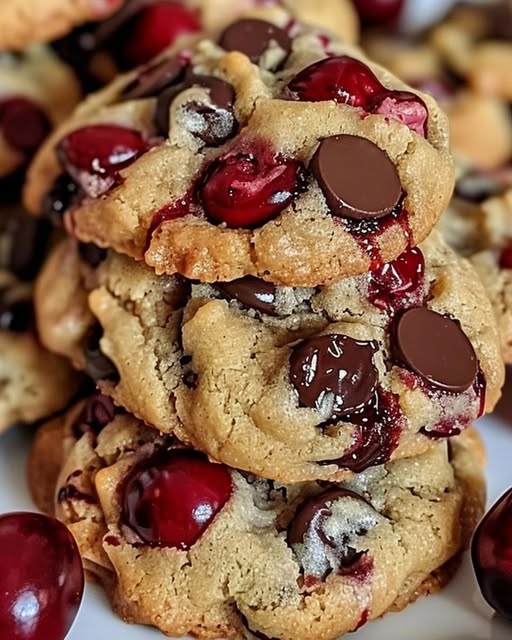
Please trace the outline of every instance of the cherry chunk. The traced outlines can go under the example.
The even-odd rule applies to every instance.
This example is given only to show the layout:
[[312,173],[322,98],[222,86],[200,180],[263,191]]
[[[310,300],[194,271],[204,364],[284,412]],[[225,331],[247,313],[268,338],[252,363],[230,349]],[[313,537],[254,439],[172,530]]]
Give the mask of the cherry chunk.
[[209,462],[205,456],[195,451],[179,449],[175,449],[159,453],[134,469],[125,484],[123,518],[125,522],[139,537],[144,543],[153,546],[187,549],[196,543],[231,496],[232,490],[231,474],[225,466]]
[[512,620],[512,489],[504,494],[485,516],[474,535],[472,546],[472,560],[478,582],[483,595],[490,606],[503,616]]
[[18,512],[0,516],[0,593],[0,638],[7,640],[64,640],[76,616],[82,599],[84,587],[84,574],[78,548],[74,539],[65,526],[57,520],[40,514]]

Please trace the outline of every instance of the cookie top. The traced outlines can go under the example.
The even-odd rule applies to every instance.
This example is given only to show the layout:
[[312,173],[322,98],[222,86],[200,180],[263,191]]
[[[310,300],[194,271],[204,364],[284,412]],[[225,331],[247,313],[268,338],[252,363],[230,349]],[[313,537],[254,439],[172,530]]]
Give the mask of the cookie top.
[[346,42],[353,43],[358,39],[358,18],[350,0],[317,0],[313,6],[309,0],[281,0],[277,1],[243,0],[150,0],[128,0],[109,18],[100,22],[92,22],[78,28],[54,44],[59,54],[73,66],[89,88],[104,84],[112,79],[120,72],[148,62],[167,47],[173,45],[188,47],[200,37],[208,36],[216,39],[229,23],[241,17],[269,20],[283,26],[298,21],[326,30]]
[[35,2],[31,0],[2,0],[0,7],[0,22],[2,26],[2,32],[0,36],[0,50],[21,50],[34,43],[47,42],[68,32],[75,26],[90,20],[99,20],[107,16],[120,7],[124,0],[47,0]]
[[127,415],[117,417],[97,435],[87,434],[73,448],[57,483],[56,512],[75,535],[87,569],[104,583],[115,608],[125,620],[153,625],[172,637],[190,634],[202,638],[279,638],[285,640],[316,637],[334,639],[383,614],[406,594],[412,594],[428,576],[464,548],[483,509],[485,492],[478,440],[474,436],[457,438],[450,445],[440,444],[421,457],[395,462],[369,470],[344,483],[306,483],[290,486],[276,484],[208,461],[206,457],[156,433]]
[[387,72],[367,61],[357,50],[294,26],[290,32],[270,23],[243,20],[225,29],[218,44],[204,40],[191,50],[168,52],[153,66],[123,77],[88,100],[52,137],[31,166],[25,198],[30,210],[59,219],[79,238],[147,262],[158,273],[177,274],[207,282],[225,281],[251,275],[283,285],[314,286],[365,272],[397,257],[400,253],[424,239],[448,201],[453,186],[445,117],[432,99],[411,91]]
[[32,300],[32,284],[43,258],[50,239],[50,228],[46,222],[36,219],[20,210],[10,208],[1,211],[0,220],[0,352],[2,356],[0,360],[0,432],[17,422],[32,422],[45,418],[66,406],[79,387],[80,377],[74,373],[67,361],[45,350],[40,343],[35,328]]
[[55,306],[59,309],[60,326],[73,329],[54,333],[54,315],[38,304],[37,311],[42,339],[60,353],[80,353],[86,370],[115,402],[163,432],[172,433],[221,461],[261,476],[287,482],[315,479],[339,479],[372,465],[425,451],[438,439],[459,433],[485,410],[491,410],[499,397],[504,375],[498,335],[490,304],[478,277],[466,261],[459,258],[435,234],[423,244],[375,272],[321,288],[281,288],[253,278],[212,285],[198,285],[174,276],[158,276],[148,267],[112,252],[93,270],[87,304],[96,321],[76,332],[79,305],[72,284],[81,281],[68,267],[81,263],[71,241],[56,253],[74,255],[73,260],[53,259],[36,300],[47,301],[51,309],[52,290],[70,294]]
[[34,46],[19,54],[0,52],[0,199],[5,200],[12,196],[9,185],[4,182],[6,177],[25,166],[54,127],[66,118],[81,98],[80,86],[72,70],[57,57],[49,48],[42,46]]

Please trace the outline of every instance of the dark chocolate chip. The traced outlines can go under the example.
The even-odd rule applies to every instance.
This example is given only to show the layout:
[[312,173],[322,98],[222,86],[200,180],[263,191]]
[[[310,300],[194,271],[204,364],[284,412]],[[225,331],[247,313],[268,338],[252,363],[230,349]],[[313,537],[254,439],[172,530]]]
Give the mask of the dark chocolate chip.
[[235,299],[245,306],[270,315],[276,315],[275,302],[276,290],[275,285],[255,277],[251,276],[247,276],[230,282],[215,283],[215,287],[228,299]]
[[114,419],[116,412],[116,408],[112,400],[107,396],[97,393],[86,400],[85,405],[75,420],[72,426],[72,431],[76,439],[80,438],[86,433],[92,433],[97,436],[102,429]]
[[227,51],[238,51],[244,53],[253,63],[258,63],[263,54],[268,50],[272,43],[275,43],[288,55],[291,49],[291,39],[287,32],[273,24],[268,22],[256,19],[244,19],[236,22],[227,27],[221,36],[219,45]]
[[107,250],[99,247],[93,243],[79,243],[78,249],[80,257],[88,264],[94,268],[98,267],[107,257]]
[[80,187],[66,174],[62,174],[57,179],[49,191],[45,194],[42,204],[42,215],[56,227],[63,226],[63,218],[65,213],[80,196]]
[[100,342],[104,331],[98,322],[89,331],[86,337],[84,351],[86,362],[86,373],[95,381],[106,380],[119,381],[119,376],[118,371],[112,360],[101,351]]
[[180,93],[192,87],[200,87],[208,90],[210,100],[206,103],[191,102],[185,106],[188,115],[187,120],[187,129],[206,144],[210,146],[218,146],[234,135],[239,128],[234,114],[235,92],[233,86],[217,77],[189,74],[179,86],[173,86],[163,92],[158,98],[155,115],[155,125],[158,132],[164,136],[168,135],[169,128],[170,108],[173,102]]
[[34,322],[34,309],[31,301],[27,300],[23,300],[5,305],[0,302],[0,330],[10,331],[17,333],[22,333],[31,329]]
[[317,515],[323,512],[327,515],[333,515],[330,510],[328,504],[340,498],[350,498],[359,500],[363,500],[358,494],[346,489],[329,489],[328,491],[307,500],[299,507],[288,529],[287,541],[291,545],[298,544],[302,544],[306,535],[312,526]]
[[402,189],[400,179],[396,168],[386,153],[375,144],[366,138],[350,135],[337,135],[322,140],[310,163],[310,167],[322,190],[333,215],[355,219],[377,219],[392,213],[400,204],[402,197]]
[[456,183],[455,190],[455,194],[459,197],[469,202],[473,202],[478,204],[491,197],[499,195],[510,185],[505,180],[501,179],[502,175],[500,171],[486,173],[482,173],[475,171],[470,171],[461,176]]
[[[337,573],[346,574],[350,572],[366,553],[366,551],[359,551],[350,544],[353,537],[366,535],[368,531],[363,524],[359,525],[352,521],[350,530],[342,531],[338,539],[332,539],[325,529],[325,521],[333,515],[330,505],[338,500],[355,500],[367,506],[372,507],[361,496],[347,489],[332,488],[319,495],[308,499],[298,508],[288,528],[287,541],[290,546],[307,544],[312,534],[320,540],[326,548],[330,548],[336,557],[335,566]],[[316,577],[324,580],[334,567],[328,568],[329,561],[325,567],[325,573]]]
[[20,279],[28,281],[35,278],[45,257],[50,235],[50,227],[46,221],[35,218],[22,211],[11,212],[0,220],[0,268],[10,271]]
[[392,344],[394,359],[422,377],[435,387],[452,392],[463,392],[473,385],[478,371],[478,361],[473,347],[458,322],[423,307],[406,310],[395,323]]
[[131,100],[145,98],[158,95],[165,89],[181,81],[186,66],[186,62],[178,57],[174,57],[159,62],[141,69],[136,79],[127,86],[124,90],[122,96],[126,100]]
[[290,379],[298,393],[301,406],[321,409],[332,404],[331,416],[342,416],[356,411],[365,405],[373,396],[378,378],[378,373],[373,361],[373,357],[378,348],[375,342],[360,341],[344,335],[335,334],[315,337],[305,340],[295,347],[290,358]]

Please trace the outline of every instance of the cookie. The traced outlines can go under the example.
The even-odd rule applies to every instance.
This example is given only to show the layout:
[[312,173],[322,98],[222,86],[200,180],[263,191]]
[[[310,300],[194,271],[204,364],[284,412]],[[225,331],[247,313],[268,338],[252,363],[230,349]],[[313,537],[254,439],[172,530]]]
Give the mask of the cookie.
[[17,422],[32,422],[46,417],[66,406],[79,387],[80,377],[74,374],[67,361],[45,350],[40,343],[34,325],[34,315],[32,301],[32,282],[44,257],[45,246],[49,239],[48,224],[20,211],[10,209],[0,214],[0,432]]
[[2,0],[0,7],[0,22],[2,26],[2,31],[0,35],[0,50],[10,50],[15,51],[22,50],[31,44],[36,43],[47,42],[70,31],[73,27],[90,20],[98,20],[104,18],[110,14],[122,4],[123,0],[47,0],[35,2],[31,0]]
[[[281,482],[342,479],[349,473],[395,458],[425,452],[437,439],[457,434],[497,401],[504,378],[497,327],[486,294],[474,270],[434,234],[424,243],[377,271],[321,288],[283,288],[252,278],[213,285],[192,283],[175,276],[158,276],[147,266],[110,251],[91,275],[92,288],[77,295],[73,283],[79,281],[65,260],[56,259],[43,271],[46,288],[38,287],[37,300],[48,301],[49,314],[44,305],[37,306],[39,329],[47,345],[60,353],[81,353],[85,368],[107,396],[162,432],[173,433],[222,462]],[[62,327],[75,327],[79,297],[87,304],[96,321],[78,331],[54,331],[54,304]],[[69,239],[66,249],[80,265],[76,242]],[[70,295],[59,304],[52,301],[68,290]],[[423,335],[419,346],[413,332]]]
[[48,47],[34,46],[19,54],[0,52],[0,199],[5,200],[14,199],[20,191],[5,180],[24,167],[53,128],[64,120],[81,99],[81,92],[79,84],[72,70],[57,57]]
[[219,41],[225,48],[245,47],[245,53],[229,51],[210,41],[201,42],[191,51],[165,54],[155,66],[123,77],[79,107],[74,116],[52,136],[30,169],[25,196],[30,210],[63,222],[78,238],[144,261],[159,274],[178,274],[205,282],[226,281],[250,275],[288,286],[316,286],[375,269],[425,238],[449,199],[453,184],[445,118],[433,100],[414,92],[352,48],[310,31],[287,32],[271,24],[244,20],[229,27]]
[[37,430],[32,442],[27,463],[27,479],[33,502],[39,510],[49,515],[54,515],[55,494],[58,478],[70,453],[78,440],[86,433],[97,434],[122,411],[115,407],[111,399],[98,392],[90,395],[80,400],[65,412],[41,425]]
[[449,562],[465,547],[484,508],[485,494],[479,448],[474,449],[474,437],[461,436],[448,444],[439,444],[421,457],[385,464],[363,473],[344,483],[306,483],[289,486],[268,482],[218,464],[126,416],[118,416],[97,435],[87,434],[75,445],[60,476],[56,493],[56,512],[73,533],[79,545],[85,567],[103,582],[115,610],[127,621],[151,625],[172,636],[191,635],[201,638],[278,638],[286,640],[305,638],[337,638],[394,608],[402,606],[449,576]]
[[169,0],[164,2],[155,0],[127,0],[121,9],[108,19],[98,23],[90,23],[75,30],[54,44],[60,55],[78,70],[86,85],[94,87],[109,81],[121,70],[127,70],[148,62],[168,46],[175,45],[185,48],[205,34],[216,39],[229,23],[241,17],[269,20],[281,26],[291,25],[295,21],[303,22],[331,32],[344,41],[354,43],[358,38],[358,19],[350,0],[317,0],[313,6],[309,0],[286,0],[266,2],[254,0]]

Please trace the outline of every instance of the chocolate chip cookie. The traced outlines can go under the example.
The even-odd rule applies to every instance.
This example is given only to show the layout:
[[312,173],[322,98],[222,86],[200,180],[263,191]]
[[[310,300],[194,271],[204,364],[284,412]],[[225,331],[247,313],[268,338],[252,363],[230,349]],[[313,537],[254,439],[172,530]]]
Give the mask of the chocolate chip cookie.
[[32,211],[62,222],[78,238],[144,261],[158,273],[178,274],[205,282],[228,281],[249,275],[284,285],[316,286],[375,269],[423,240],[448,202],[453,184],[445,117],[431,98],[414,92],[352,48],[296,25],[287,30],[266,22],[246,18],[225,29],[218,42],[202,41],[189,51],[170,51],[151,66],[122,77],[78,108],[74,116],[56,132],[31,166],[25,200]]
[[48,47],[34,46],[19,54],[0,52],[0,200],[15,200],[19,193],[19,185],[15,182],[22,174],[21,169],[25,166],[54,127],[67,117],[81,98],[81,91],[77,80],[72,70],[57,57]]
[[448,444],[438,444],[422,456],[375,467],[343,483],[306,483],[289,486],[266,481],[214,462],[174,440],[158,434],[128,415],[121,415],[97,434],[86,433],[72,449],[56,486],[56,512],[76,537],[86,568],[103,583],[116,611],[127,621],[151,625],[174,637],[189,634],[202,638],[278,638],[285,640],[313,637],[331,639],[356,629],[390,609],[402,607],[422,593],[441,586],[453,571],[448,564],[466,545],[485,503],[480,443],[471,431]]
[[34,2],[34,0],[3,0],[0,4],[0,23],[2,27],[0,38],[0,50],[24,50],[29,44],[47,42],[70,31],[74,26],[90,20],[98,20],[104,18],[121,6],[123,0],[47,0]]
[[68,362],[45,350],[40,343],[34,325],[34,315],[32,301],[32,282],[44,257],[49,238],[49,225],[41,220],[37,220],[25,213],[11,208],[0,213],[0,432],[16,422],[31,422],[47,417],[67,404],[78,388],[80,377],[73,373]]
[[[224,463],[282,482],[340,478],[396,457],[415,455],[431,447],[435,440],[460,433],[485,410],[490,411],[499,397],[503,374],[498,333],[488,299],[476,273],[435,235],[377,271],[321,288],[280,287],[251,277],[213,285],[193,283],[177,276],[158,276],[147,266],[110,251],[95,269],[87,264],[91,288],[76,294],[74,285],[81,280],[64,259],[55,259],[44,272],[45,288],[38,284],[37,309],[40,332],[47,345],[60,353],[75,354],[102,390],[117,403],[163,432],[172,433]],[[93,313],[88,324],[75,333],[75,318],[82,316],[78,299]],[[58,309],[61,325],[72,330],[55,332],[53,308]],[[75,265],[80,263],[76,241],[67,240]],[[61,302],[52,302],[66,291]]]
[[126,70],[148,62],[169,46],[176,45],[185,48],[206,34],[214,39],[218,38],[228,24],[241,17],[251,18],[273,22],[282,27],[292,25],[296,20],[327,30],[346,42],[353,43],[358,40],[358,21],[350,0],[316,0],[314,4],[307,0],[272,0],[263,2],[254,0],[127,0],[117,12],[108,19],[101,22],[90,23],[76,29],[54,44],[59,54],[77,70],[87,85],[93,87],[110,80],[121,70]]

